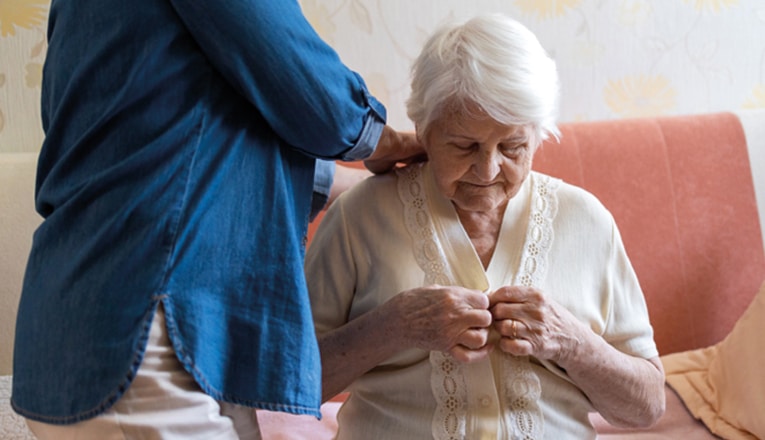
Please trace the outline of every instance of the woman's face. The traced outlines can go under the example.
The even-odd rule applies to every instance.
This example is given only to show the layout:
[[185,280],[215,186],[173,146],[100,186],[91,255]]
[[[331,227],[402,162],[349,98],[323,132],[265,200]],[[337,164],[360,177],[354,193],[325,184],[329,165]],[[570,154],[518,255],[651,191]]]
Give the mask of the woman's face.
[[426,137],[423,141],[436,182],[441,192],[452,201],[458,210],[473,212],[488,212],[497,209],[503,209],[509,199],[516,195],[530,171],[533,156],[536,146],[533,142],[531,128],[524,126],[509,126],[501,124],[485,115],[467,116],[451,111],[433,123]]

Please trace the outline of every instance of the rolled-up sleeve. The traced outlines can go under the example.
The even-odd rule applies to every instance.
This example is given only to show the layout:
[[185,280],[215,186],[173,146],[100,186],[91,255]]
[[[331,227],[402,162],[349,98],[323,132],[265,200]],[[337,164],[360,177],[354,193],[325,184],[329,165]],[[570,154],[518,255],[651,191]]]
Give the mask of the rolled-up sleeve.
[[[385,122],[384,116],[381,117],[377,111],[370,114],[365,121],[361,134],[355,145],[349,150],[342,155],[341,160],[348,161],[357,161],[368,157],[373,153],[384,128]],[[384,108],[373,96],[369,95],[368,98],[373,107],[381,109],[384,113]]]

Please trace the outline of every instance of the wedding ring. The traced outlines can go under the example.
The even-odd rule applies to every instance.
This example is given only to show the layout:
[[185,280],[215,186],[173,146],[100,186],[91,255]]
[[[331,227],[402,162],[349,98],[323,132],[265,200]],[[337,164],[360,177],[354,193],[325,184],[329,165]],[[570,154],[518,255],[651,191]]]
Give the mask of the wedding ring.
[[517,339],[517,330],[516,325],[517,321],[516,320],[512,320],[511,328],[512,332],[512,337],[513,339]]

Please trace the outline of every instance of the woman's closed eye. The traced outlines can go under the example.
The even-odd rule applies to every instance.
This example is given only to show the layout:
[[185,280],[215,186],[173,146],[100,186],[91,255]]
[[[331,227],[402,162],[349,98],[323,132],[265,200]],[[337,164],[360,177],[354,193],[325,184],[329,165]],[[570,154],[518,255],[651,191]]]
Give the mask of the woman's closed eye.
[[473,143],[452,143],[452,146],[456,148],[457,150],[465,152],[470,152],[477,151],[480,149],[480,145],[475,142],[471,142]]
[[528,143],[523,143],[519,144],[514,144],[500,145],[500,149],[503,154],[510,157],[516,157],[524,153],[528,147]]

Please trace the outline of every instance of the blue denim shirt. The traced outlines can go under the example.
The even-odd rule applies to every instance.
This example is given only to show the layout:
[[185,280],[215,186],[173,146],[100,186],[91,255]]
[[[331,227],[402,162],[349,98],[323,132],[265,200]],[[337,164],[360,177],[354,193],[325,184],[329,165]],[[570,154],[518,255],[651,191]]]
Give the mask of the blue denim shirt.
[[180,360],[206,393],[217,399],[254,407],[320,416],[320,363],[303,272],[304,243],[313,189],[316,159],[358,160],[372,153],[385,121],[385,108],[370,95],[360,77],[342,64],[336,53],[316,36],[294,0],[233,0],[221,2],[194,0],[52,0],[48,34],[49,48],[44,69],[42,113],[46,137],[38,164],[36,207],[45,220],[34,235],[18,313],[14,359],[13,408],[25,417],[50,423],[71,423],[97,415],[114,403],[129,385],[141,361],[151,320],[160,301],[165,307],[170,338]]

